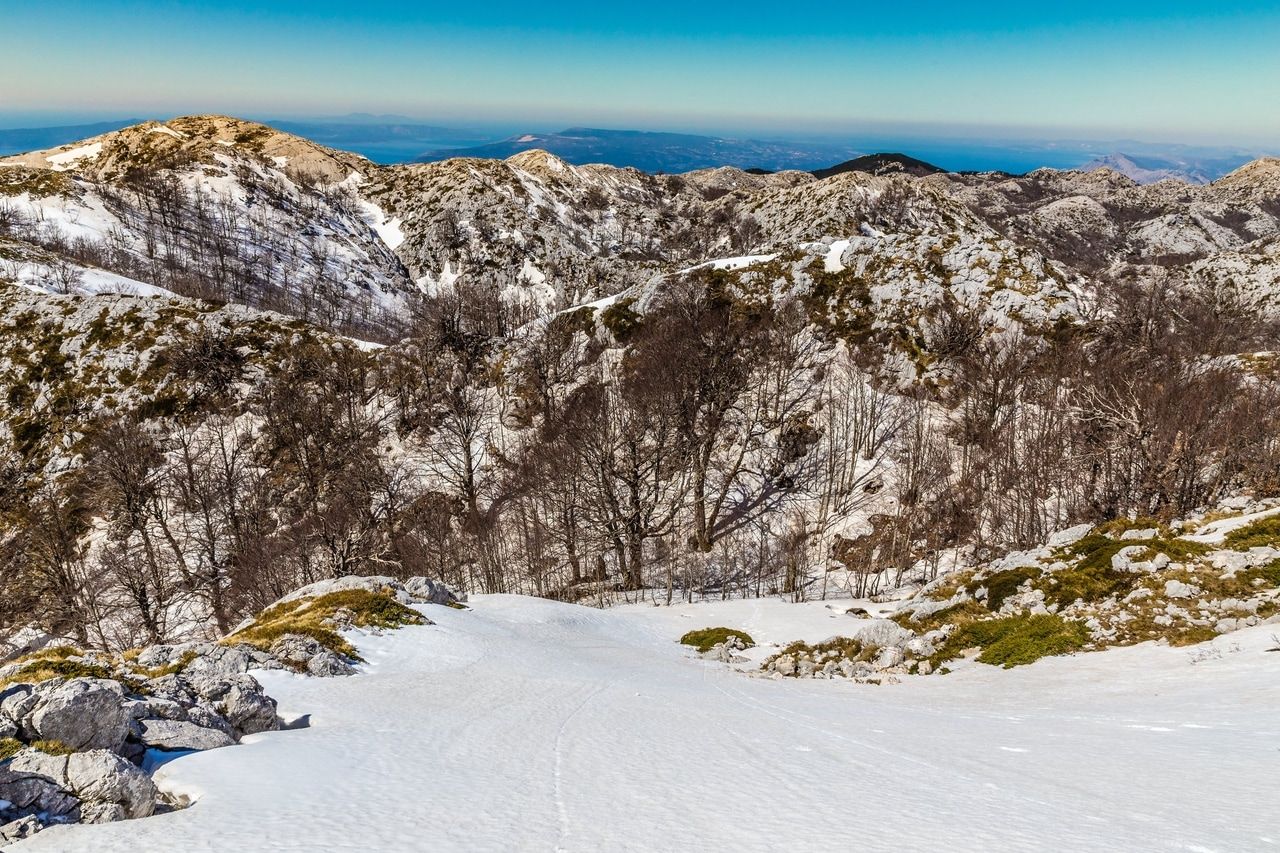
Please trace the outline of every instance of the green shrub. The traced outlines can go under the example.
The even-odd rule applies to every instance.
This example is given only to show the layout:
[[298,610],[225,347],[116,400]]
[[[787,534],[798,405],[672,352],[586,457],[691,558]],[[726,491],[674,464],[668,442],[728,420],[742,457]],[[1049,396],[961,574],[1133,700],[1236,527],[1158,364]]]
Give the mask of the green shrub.
[[745,632],[735,629],[723,627],[715,627],[689,631],[681,637],[680,643],[696,648],[700,652],[705,653],[716,645],[726,642],[730,637],[738,637],[748,648],[755,645],[753,639]]
[[643,323],[643,316],[633,308],[636,302],[635,298],[625,298],[616,301],[602,310],[600,319],[605,328],[620,342],[625,342]]
[[1280,516],[1269,516],[1257,520],[1245,526],[1229,532],[1224,539],[1224,545],[1228,548],[1239,551],[1246,551],[1253,547],[1270,546],[1280,546]]
[[[1168,528],[1157,519],[1149,517],[1140,517],[1132,519],[1123,517],[1110,520],[1096,527],[1094,532],[1104,534],[1110,534],[1117,537],[1122,533],[1131,530],[1139,530],[1154,529],[1158,530],[1157,537],[1168,535]],[[1134,540],[1130,540],[1128,544],[1133,544]]]
[[956,630],[934,657],[934,665],[956,658],[966,649],[976,647],[982,649],[977,660],[983,663],[1008,668],[1032,663],[1043,657],[1064,654],[1080,649],[1089,639],[1088,631],[1082,623],[1066,620],[1056,615],[1043,614],[1035,615],[1023,615],[973,622]]
[[998,611],[1007,598],[1017,593],[1018,589],[1025,581],[1041,577],[1041,571],[1033,567],[1020,567],[996,573],[980,581],[974,581],[969,584],[969,591],[971,595],[976,593],[977,589],[985,586],[987,590],[986,607],[991,611]]
[[1243,576],[1243,579],[1251,585],[1254,579],[1262,579],[1272,587],[1280,587],[1280,559],[1264,566],[1253,568],[1241,573],[1238,577]]
[[1095,532],[1059,552],[1061,558],[1075,563],[1045,578],[1044,582],[1036,585],[1045,592],[1046,602],[1067,606],[1079,599],[1087,603],[1099,602],[1109,597],[1126,594],[1138,585],[1141,576],[1135,573],[1119,571],[1112,568],[1112,559],[1124,548],[1137,545],[1145,549],[1133,557],[1138,561],[1149,560],[1162,552],[1175,561],[1185,561],[1204,554],[1210,549],[1204,544],[1176,538],[1133,541],[1118,540]]

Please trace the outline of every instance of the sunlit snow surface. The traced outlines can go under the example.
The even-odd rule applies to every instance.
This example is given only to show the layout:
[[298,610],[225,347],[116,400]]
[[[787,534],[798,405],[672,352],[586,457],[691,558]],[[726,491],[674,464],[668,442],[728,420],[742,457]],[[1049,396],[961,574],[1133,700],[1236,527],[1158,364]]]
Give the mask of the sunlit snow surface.
[[261,676],[286,713],[311,713],[312,728],[250,737],[244,745],[177,759],[157,773],[163,787],[198,798],[187,810],[129,823],[51,829],[14,848],[23,851],[242,851],[625,850],[950,850],[1244,851],[1276,849],[1280,830],[1274,783],[1280,763],[1280,654],[1265,653],[1276,626],[1262,626],[1214,641],[1220,655],[1150,645],[1057,659],[1010,671],[969,664],[950,674],[877,687],[838,681],[770,681],[698,659],[674,642],[684,630],[735,621],[767,642],[840,633],[853,618],[819,603],[796,607],[773,601],[600,611],[528,598],[480,597],[469,611],[424,608],[437,624],[357,640],[370,665],[356,678],[314,679],[273,672]]

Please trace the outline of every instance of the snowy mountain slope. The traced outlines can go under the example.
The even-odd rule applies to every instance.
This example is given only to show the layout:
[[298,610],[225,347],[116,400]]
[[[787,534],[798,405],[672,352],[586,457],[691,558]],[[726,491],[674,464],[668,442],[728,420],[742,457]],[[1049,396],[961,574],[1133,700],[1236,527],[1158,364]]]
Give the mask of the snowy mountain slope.
[[398,252],[421,287],[432,292],[444,282],[462,287],[495,286],[515,301],[555,310],[618,292],[663,268],[750,246],[752,233],[743,231],[727,199],[812,180],[802,172],[761,176],[726,167],[675,176],[653,176],[634,169],[598,165],[574,166],[544,151],[530,149],[505,160],[460,159],[384,170],[361,192],[399,219],[406,238]]
[[1240,290],[1251,295],[1253,306],[1268,306],[1276,267],[1261,242],[1280,231],[1280,161],[1268,158],[1252,162],[1213,182],[1199,187],[1168,179],[1142,186],[1108,167],[1086,172],[1037,171],[1021,177],[945,176],[950,192],[1009,240],[1032,247],[1087,276],[1106,281],[1129,277],[1148,280],[1157,269],[1169,270],[1174,279],[1195,283],[1200,267],[1236,268]]
[[[58,471],[75,464],[81,441],[97,419],[129,416],[160,420],[182,412],[195,413],[215,399],[220,407],[247,396],[291,343],[318,342],[340,349],[353,344],[286,317],[233,305],[220,306],[165,294],[52,295],[35,288],[0,284],[0,340],[6,342],[0,360],[0,386],[9,405],[0,412],[0,437],[9,437],[33,466]],[[96,283],[88,276],[81,284],[87,289]]]
[[[278,309],[334,327],[363,330],[387,325],[387,316],[404,314],[404,296],[413,288],[393,250],[394,232],[379,209],[356,196],[354,189],[375,166],[357,155],[333,151],[264,126],[225,117],[207,116],[146,123],[55,149],[0,159],[0,204],[5,234],[89,269],[100,269],[181,294]],[[82,290],[77,281],[61,282],[45,264],[5,273],[10,280],[54,281],[53,289],[68,293]]]
[[[876,688],[837,682],[784,682],[749,678],[720,664],[693,658],[674,641],[682,631],[717,619],[699,605],[602,611],[520,597],[480,597],[469,611],[430,611],[437,624],[356,640],[369,664],[364,673],[347,679],[311,679],[275,672],[258,675],[286,714],[309,713],[310,729],[245,737],[245,745],[176,759],[158,771],[160,787],[195,799],[185,810],[140,821],[50,829],[14,847],[15,851],[384,851],[523,849],[592,850],[733,850],[935,850],[940,838],[953,850],[1267,850],[1280,831],[1263,780],[1272,766],[1264,737],[1278,725],[1276,687],[1258,682],[1258,659],[1271,642],[1265,628],[1241,631],[1196,664],[1185,651],[1147,645],[1081,657],[1053,659],[1012,672],[970,666],[950,676]],[[794,620],[792,604],[753,602],[762,641],[782,641]]]
[[[215,115],[147,123],[53,149],[0,160],[0,224],[7,233],[80,264],[188,295],[207,295],[279,310],[365,334],[391,331],[407,314],[407,299],[454,289],[500,299],[525,319],[615,294],[666,272],[718,257],[793,251],[812,241],[846,239],[869,228],[890,236],[925,234],[974,242],[1017,263],[1029,250],[1061,265],[1063,278],[1113,279],[1152,274],[1143,267],[1170,269],[1178,280],[1197,280],[1186,264],[1209,265],[1226,252],[1223,268],[1256,270],[1240,286],[1251,295],[1273,290],[1274,262],[1254,244],[1280,231],[1280,160],[1262,158],[1202,187],[1168,179],[1142,185],[1108,166],[1091,171],[1040,170],[1018,177],[999,174],[836,174],[821,180],[801,171],[762,175],[726,167],[665,176],[602,165],[574,166],[545,151],[528,149],[504,161],[461,158],[426,164],[384,167],[257,124]],[[46,267],[21,276],[0,270],[9,280],[57,279]],[[886,286],[910,286],[889,277]]]

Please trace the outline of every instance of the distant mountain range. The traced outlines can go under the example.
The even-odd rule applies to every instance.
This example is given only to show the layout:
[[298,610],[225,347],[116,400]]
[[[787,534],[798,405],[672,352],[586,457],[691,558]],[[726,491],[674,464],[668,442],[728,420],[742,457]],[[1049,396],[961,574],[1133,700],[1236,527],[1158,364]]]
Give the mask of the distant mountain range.
[[774,171],[816,169],[861,153],[848,145],[839,143],[816,143],[735,139],[675,133],[579,128],[570,128],[556,134],[526,133],[495,142],[470,147],[440,149],[418,158],[418,162],[433,162],[456,157],[503,159],[533,149],[545,150],[574,165],[598,163],[622,167],[630,166],[648,172],[674,173],[726,166]]
[[[874,138],[835,140],[756,140],[678,133],[574,127],[555,133],[528,132],[493,141],[498,130],[450,127],[403,116],[354,113],[348,115],[268,120],[267,125],[335,148],[355,152],[379,164],[435,162],[456,157],[504,159],[528,150],[541,148],[574,165],[595,164],[637,168],[648,173],[676,173],[731,165],[760,175],[789,170],[810,171],[820,179],[851,170],[883,175],[895,172],[919,176],[945,171],[1003,171],[1017,175],[1039,168],[1095,170],[1107,167],[1144,185],[1168,178],[1198,185],[1213,181],[1263,154],[1259,151],[1223,147],[1146,143],[1132,139],[1107,143],[1065,142],[1061,143]],[[137,118],[62,126],[0,129],[0,156],[48,148],[114,131],[140,122]],[[864,153],[907,150],[917,155]]]
[[1141,184],[1150,184],[1162,180],[1172,179],[1195,185],[1207,184],[1231,172],[1253,159],[1248,154],[1243,154],[1204,158],[1182,158],[1147,155],[1133,155],[1118,152],[1096,158],[1080,167],[1081,171],[1093,171],[1107,167]]

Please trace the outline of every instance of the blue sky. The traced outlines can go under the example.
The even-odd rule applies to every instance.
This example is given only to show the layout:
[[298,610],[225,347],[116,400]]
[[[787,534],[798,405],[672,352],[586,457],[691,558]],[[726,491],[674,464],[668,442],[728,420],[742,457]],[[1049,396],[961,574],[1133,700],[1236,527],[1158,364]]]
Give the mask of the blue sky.
[[571,124],[784,135],[874,131],[1075,138],[1101,137],[1267,145],[1280,141],[1280,2],[1214,2],[942,3],[713,2],[652,0],[642,3],[428,2],[281,0],[269,3],[96,0],[52,3],[0,0],[0,42],[5,68],[0,84],[0,118],[7,123],[216,111],[258,117],[333,115],[354,111],[401,114],[453,124],[526,123],[541,130]]

